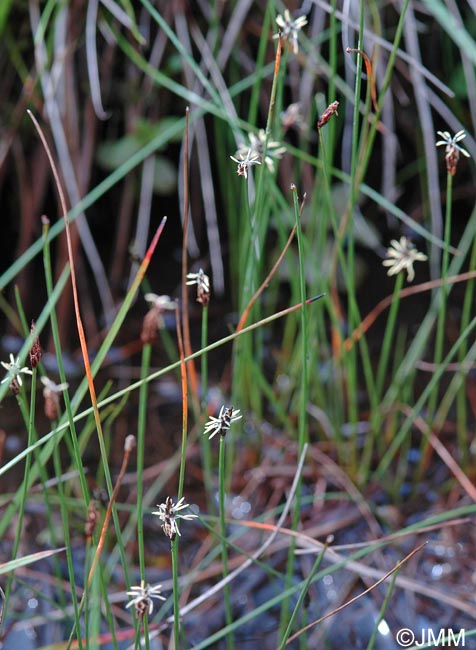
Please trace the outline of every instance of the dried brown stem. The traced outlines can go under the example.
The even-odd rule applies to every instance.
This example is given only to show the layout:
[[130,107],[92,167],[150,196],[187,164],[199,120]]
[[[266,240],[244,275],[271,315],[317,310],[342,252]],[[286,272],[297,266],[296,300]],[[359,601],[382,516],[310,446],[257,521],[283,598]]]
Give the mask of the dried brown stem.
[[116,500],[123,478],[126,472],[131,453],[135,445],[135,438],[134,443],[130,440],[134,436],[127,436],[125,445],[124,446],[124,453],[121,468],[118,476],[110,499],[107,508],[97,547],[95,553],[90,569],[88,577],[87,588],[91,586],[92,580],[103,549],[106,536],[112,514],[113,506]]
[[[358,342],[361,338],[373,324],[378,317],[392,302],[395,295],[391,294],[380,301],[362,321],[358,327],[353,331],[350,337],[345,340],[344,347],[346,351],[351,350],[354,344]],[[399,294],[400,299],[404,298],[424,292],[446,284],[454,284],[472,279],[476,279],[476,271],[471,271],[442,279],[442,278],[430,281],[402,289]]]
[[[191,344],[188,302],[188,290],[186,285],[188,269],[188,258],[187,247],[189,220],[189,109],[187,106],[185,116],[184,151],[184,203],[183,226],[182,253],[182,323],[183,341],[185,356],[189,356],[193,353]],[[187,362],[187,368],[190,379],[190,383],[194,401],[197,408],[198,413],[199,409],[198,384],[196,369],[194,361],[192,360]]]
[[307,625],[290,637],[286,643],[286,646],[302,634],[323,621],[341,611],[364,596],[384,582],[389,577],[398,570],[409,560],[425,546],[429,543],[425,541],[414,549],[395,565],[394,567],[375,583],[370,587],[340,606],[313,622]]

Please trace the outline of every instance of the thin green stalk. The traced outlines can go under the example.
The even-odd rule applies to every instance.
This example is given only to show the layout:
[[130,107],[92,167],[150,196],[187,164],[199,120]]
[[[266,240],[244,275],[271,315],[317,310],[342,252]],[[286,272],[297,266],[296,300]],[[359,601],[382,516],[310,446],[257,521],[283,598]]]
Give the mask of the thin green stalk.
[[[79,477],[86,508],[89,502],[89,492],[83,467],[73,415],[73,411],[67,388],[63,393],[67,417],[71,440],[74,452],[74,461],[79,473]],[[47,294],[50,299],[53,293],[53,276],[51,262],[50,241],[48,236],[49,232],[49,222],[43,222],[43,261]],[[50,315],[51,329],[60,379],[60,383],[67,383],[67,380],[64,368],[61,342],[55,308],[52,308]]]
[[[476,317],[474,317],[463,331],[455,342],[442,362],[435,370],[430,380],[412,409],[412,415],[407,417],[389,447],[385,454],[380,461],[376,474],[377,478],[381,479],[387,470],[394,456],[399,449],[403,441],[409,433],[412,427],[414,417],[421,412],[426,402],[439,382],[447,366],[476,327]],[[476,348],[476,343],[472,348]]]
[[181,456],[179,473],[178,494],[178,501],[182,497],[185,478],[186,459],[188,432],[188,394],[187,371],[187,365],[184,359],[184,352],[182,334],[179,317],[179,311],[177,305],[176,314],[176,325],[178,344],[180,355],[181,382],[182,390],[182,425],[181,448]]
[[[303,448],[308,441],[309,435],[308,428],[307,407],[309,392],[308,348],[309,344],[308,331],[308,307],[306,301],[305,251],[304,240],[301,224],[301,216],[298,202],[297,189],[294,183],[291,187],[293,194],[294,213],[297,227],[296,231],[298,247],[299,265],[300,296],[302,307],[300,311],[301,327],[301,353],[302,359],[301,394],[299,413],[299,453]],[[297,496],[301,493],[298,488]]]
[[[300,315],[301,321],[301,361],[302,365],[299,408],[298,417],[299,424],[298,431],[298,448],[300,453],[308,442],[309,436],[307,409],[309,393],[308,348],[309,343],[308,334],[308,321],[306,299],[305,251],[301,222],[301,212],[299,206],[296,186],[292,183],[294,213],[296,225],[296,232],[298,245],[299,265],[300,295],[302,306]],[[295,560],[295,538],[293,537],[289,546],[285,580],[285,590],[289,587],[293,576]],[[300,520],[300,509],[302,481],[300,476],[295,498],[296,505],[293,511],[292,529],[296,530]],[[289,599],[285,598],[282,602],[280,620],[280,637],[285,635],[284,625],[288,617]]]
[[[140,573],[141,581],[147,584],[145,573],[145,556],[144,539],[143,516],[143,479],[142,481],[144,467],[145,445],[148,399],[148,384],[144,381],[141,385],[139,393],[137,437],[137,482],[136,486],[137,492],[137,539]],[[141,371],[141,379],[144,379],[149,374],[151,355],[151,345],[147,342],[142,348]],[[144,629],[145,649],[149,650],[150,646],[149,636],[147,632],[148,621],[148,617],[146,614],[143,619],[144,623]],[[126,582],[127,589],[130,589],[130,583]]]
[[[360,482],[365,483],[368,471],[358,458],[358,430],[356,425],[358,418],[358,408],[355,398],[358,394],[357,377],[357,350],[353,348],[345,354],[341,366],[336,364],[335,372],[341,384],[339,393],[355,396],[352,400],[347,399],[346,404],[349,410],[347,421],[354,422],[351,452],[351,457],[347,446],[339,445],[338,452],[342,457],[343,461],[353,476],[360,475]],[[359,323],[361,319],[357,303],[353,278],[354,272],[344,253],[344,232],[340,234],[330,188],[330,173],[336,171],[331,169],[327,161],[326,150],[322,129],[319,129],[319,136],[320,152],[322,160],[322,170],[324,181],[324,194],[335,239],[336,255],[333,272],[337,274],[337,261],[340,265],[346,288],[350,313],[349,323]],[[378,405],[377,394],[375,390],[372,366],[366,338],[362,336],[359,342],[363,372],[366,383],[371,412],[375,411]],[[328,312],[333,326],[339,333],[339,338],[343,336],[341,324],[332,302],[328,300]],[[341,407],[334,409],[336,420],[342,423],[345,415],[345,408]],[[332,394],[332,402],[336,399]],[[350,176],[348,182],[352,185]],[[369,445],[374,443],[369,439]]]
[[[35,462],[31,467],[37,467],[39,472],[41,487],[43,494],[46,511],[46,518],[52,547],[57,546],[57,534],[53,520],[52,510],[48,491],[46,487],[48,479],[46,467],[41,463],[39,450],[34,448],[34,454]],[[15,290],[15,296],[18,312],[20,318],[22,331],[27,337],[30,330],[23,307],[18,287],[16,285]],[[52,560],[58,581],[61,581],[61,568],[57,557],[53,556]],[[35,425],[33,421],[30,422],[33,427],[31,431],[32,435],[32,441],[36,442],[38,438]],[[59,594],[59,598],[63,605],[66,603],[62,589]],[[35,376],[35,384],[36,382],[36,374]]]
[[[16,396],[18,405],[26,428],[28,432],[28,438],[27,445],[31,445],[34,437],[33,433],[35,409],[36,383],[36,376],[37,372],[34,368],[32,376],[30,400],[30,410],[28,407],[25,392],[24,383]],[[12,560],[17,557],[23,529],[23,520],[25,511],[25,507],[28,495],[29,481],[28,481],[31,463],[31,455],[28,455],[25,462],[24,477],[19,491],[20,497],[18,512],[18,518],[15,536],[12,549]],[[7,612],[10,593],[14,576],[13,572],[8,575],[6,587],[5,586],[4,610]]]
[[379,626],[383,619],[390,603],[390,599],[394,591],[398,574],[399,574],[399,569],[392,574],[390,583],[386,594],[378,615],[371,638],[370,639],[366,650],[374,650],[375,644],[379,630]]
[[400,293],[404,279],[404,273],[399,273],[396,278],[392,300],[388,316],[386,323],[384,337],[380,351],[376,382],[376,390],[380,399],[383,392],[384,385],[387,372],[390,353],[393,348],[394,335],[396,320],[398,312],[400,299]]
[[[260,39],[255,67],[255,69],[258,74],[262,73],[266,54],[268,47],[268,36],[270,28],[271,15],[274,11],[274,2],[269,0],[267,4],[262,26]],[[256,125],[261,91],[261,84],[256,82],[253,86],[250,100],[248,118],[248,122],[253,125]]]
[[[208,441],[205,436],[200,435],[201,456],[203,465],[203,471],[204,483],[209,509],[213,506],[213,487],[212,466],[210,448]],[[203,354],[201,358],[201,379],[202,401],[202,425],[207,418],[208,398],[208,354]],[[201,349],[206,348],[208,339],[208,305],[203,305],[202,312],[201,335]]]
[[[225,488],[226,476],[225,447],[225,437],[220,434],[219,459],[219,510],[220,528],[222,543],[222,550],[221,554],[222,564],[222,574],[224,579],[229,574],[228,566],[228,556],[226,526],[226,486]],[[225,616],[226,624],[231,625],[233,621],[231,602],[230,586],[227,584],[224,589]],[[226,637],[226,641],[228,650],[233,650],[234,644],[231,630]]]
[[288,639],[292,631],[293,626],[302,605],[305,597],[311,584],[316,572],[321,564],[330,543],[326,541],[316,558],[300,593],[295,607],[283,636],[282,637],[278,650],[284,650]]
[[[467,421],[468,415],[467,411],[468,405],[465,382],[462,381],[456,397],[456,414],[458,450],[459,457],[461,460],[462,467],[465,472],[468,470],[469,462],[469,446],[468,435],[469,429]],[[467,325],[474,309],[475,285],[474,281],[469,281],[466,286],[462,312],[460,330],[463,330]],[[476,238],[473,244],[469,265],[469,269],[476,269]],[[461,365],[464,361],[467,351],[467,345],[463,345],[458,357]],[[463,374],[463,369],[460,374]]]
[[[119,645],[116,632],[115,619],[113,615],[112,608],[109,597],[108,588],[107,589],[108,581],[107,576],[106,576],[102,565],[100,563],[99,568],[99,574],[100,584],[102,588],[102,595],[98,594],[99,601],[97,609],[99,614],[101,611],[101,596],[104,604],[105,616],[111,636],[111,642],[114,650],[119,650]],[[148,637],[147,629],[145,626],[144,631],[146,638]],[[99,618],[99,626],[100,624],[100,616]],[[99,643],[97,647],[101,647]],[[98,630],[98,637],[100,636]]]
[[173,585],[173,598],[174,620],[173,631],[174,637],[174,650],[180,650],[180,618],[179,595],[178,572],[178,548],[179,536],[177,535],[174,540],[171,540],[172,573]]
[[[68,389],[64,389],[63,394],[69,427],[70,437],[74,453],[74,464],[78,471],[85,508],[89,503],[89,493],[84,472],[73,415]],[[77,638],[80,650],[82,646],[80,630],[80,612],[76,594],[74,566],[70,544],[65,544],[69,579],[71,584],[71,594],[75,617],[75,625],[78,632]],[[43,222],[43,261],[47,294],[50,299],[53,293],[53,279],[51,263],[49,232],[49,222]],[[60,379],[60,383],[67,383],[63,360],[56,310],[53,306],[50,315],[50,321]],[[68,519],[67,510],[62,501],[62,520],[67,526]],[[65,527],[65,543],[69,537],[69,529]],[[57,454],[59,441],[52,450]],[[59,461],[57,467],[61,470]],[[63,491],[61,486],[60,496]]]
[[[404,273],[399,273],[396,278],[394,289],[392,302],[386,324],[384,336],[380,351],[375,387],[377,403],[379,403],[384,391],[385,381],[387,376],[388,364],[391,352],[394,348],[394,337],[396,320],[398,312],[400,299],[400,293],[404,279]],[[375,440],[377,443],[377,447],[382,454],[385,450],[383,446],[385,442],[381,434],[382,423],[384,418],[384,415],[379,408],[373,408],[371,412],[371,421],[370,419],[371,430],[370,434],[366,436],[362,458],[363,475],[367,477],[371,466],[372,456]]]
[[[68,570],[68,577],[71,587],[71,596],[73,604],[74,615],[77,629],[80,629],[80,618],[76,593],[75,570],[72,555],[72,547],[70,535],[70,531],[68,513],[68,507],[61,478],[62,474],[62,469],[60,455],[59,445],[55,445],[53,452],[53,460],[56,476],[58,480],[58,493],[62,526],[64,538],[64,543],[66,550],[66,559]],[[80,633],[78,636],[78,648],[81,650],[83,643]]]
[[[331,6],[329,32],[330,33],[329,44],[329,64],[331,71],[329,78],[328,97],[333,102],[336,95],[336,87],[335,80],[337,76],[337,38],[338,34],[337,27],[337,21],[336,12],[337,0],[331,0]],[[336,128],[336,124],[333,120],[329,123],[328,138],[329,149],[333,158],[334,147]]]
[[[355,310],[355,280],[353,270],[355,266],[355,253],[354,230],[353,222],[358,190],[358,181],[360,102],[362,81],[362,56],[357,56],[356,67],[353,109],[351,151],[350,191],[344,219],[348,221],[345,230],[339,233],[341,241],[345,234],[346,244],[345,266],[351,271],[346,274],[346,284],[347,306],[349,325],[351,329],[357,325]],[[357,351],[354,347],[344,358],[348,415],[348,421],[351,427],[352,434],[350,450],[351,454],[349,459],[351,476],[357,476],[358,463],[358,434],[357,425],[359,418],[357,366]],[[360,24],[358,34],[358,49],[362,49],[362,42],[364,31],[364,5],[360,0]],[[364,119],[360,136],[361,144],[365,143],[369,123]]]
[[[449,288],[443,284],[439,292],[438,298],[439,302],[434,351],[433,362],[436,366],[441,363],[443,357],[444,347],[445,331],[447,312],[447,299],[449,292]],[[445,280],[448,275],[449,259],[449,247],[451,240],[452,206],[452,193],[453,177],[448,171],[447,176],[446,203],[444,241],[446,245],[443,250],[441,272],[441,279]],[[431,422],[434,416],[439,396],[440,383],[436,383],[428,402],[428,421]],[[421,461],[416,476],[420,476],[428,459],[429,441],[423,437],[421,445]]]

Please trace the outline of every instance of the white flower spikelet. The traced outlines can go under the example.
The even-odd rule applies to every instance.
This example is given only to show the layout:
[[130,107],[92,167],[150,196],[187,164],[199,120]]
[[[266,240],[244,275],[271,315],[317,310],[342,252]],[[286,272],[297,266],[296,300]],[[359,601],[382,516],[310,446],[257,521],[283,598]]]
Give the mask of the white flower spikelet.
[[204,435],[209,434],[209,439],[212,439],[215,435],[219,434],[224,438],[232,423],[242,418],[239,409],[233,409],[233,407],[226,407],[223,405],[220,410],[218,418],[211,416],[205,426]]
[[165,597],[161,595],[161,591],[162,585],[158,585],[152,586],[146,583],[142,580],[140,586],[132,586],[130,591],[127,592],[127,595],[132,597],[131,601],[127,603],[126,608],[134,607],[136,611],[136,615],[138,619],[142,619],[147,612],[149,616],[152,614],[154,605],[153,600],[154,599],[165,601]]
[[197,301],[205,306],[209,304],[210,296],[210,280],[208,276],[204,272],[201,267],[197,273],[192,272],[187,274],[187,278],[186,285],[197,285]]
[[[278,141],[269,139],[266,143],[266,134],[264,129],[260,129],[257,134],[252,132],[248,133],[249,144],[241,143],[236,154],[241,161],[252,158],[255,162],[252,164],[260,164],[264,156],[264,161],[269,171],[273,173],[275,169],[275,161],[280,160],[287,149]],[[265,149],[266,145],[266,155],[264,155]],[[231,158],[237,162],[236,158]],[[240,171],[237,172],[240,176]]]
[[177,522],[178,519],[191,520],[198,517],[197,515],[192,513],[188,514],[182,514],[178,512],[189,507],[189,504],[185,503],[185,499],[183,496],[175,505],[170,497],[166,497],[166,502],[158,505],[159,510],[152,513],[154,515],[158,516],[161,521],[163,522],[162,527],[164,533],[172,542],[178,534],[180,537],[180,533]]
[[240,149],[237,153],[238,158],[231,156],[230,157],[237,165],[237,175],[242,176],[247,180],[249,167],[253,165],[260,165],[261,163],[259,155],[253,153],[251,149],[248,149],[245,153]]
[[41,376],[41,381],[44,386],[44,390],[54,393],[60,393],[67,389],[70,385],[66,382],[57,384],[50,379],[46,376]]
[[460,130],[452,137],[448,131],[437,131],[437,134],[442,138],[436,142],[436,146],[445,146],[445,156],[447,171],[453,176],[456,174],[460,153],[469,158],[470,156],[469,152],[462,148],[458,143],[466,137],[466,134],[464,130]]
[[165,310],[175,310],[177,304],[169,296],[165,295],[158,295],[154,293],[146,293],[143,298],[149,303],[151,307],[161,312]]
[[428,259],[426,255],[416,249],[410,240],[403,236],[399,240],[391,240],[391,245],[387,250],[387,258],[381,263],[388,268],[387,274],[390,276],[395,275],[405,269],[407,272],[407,281],[412,282],[415,276],[413,265],[415,261],[425,261]]
[[26,367],[20,367],[19,357],[15,358],[13,354],[9,355],[10,362],[0,362],[4,369],[8,371],[7,375],[4,378],[0,383],[10,382],[13,389],[18,388],[22,386],[22,380],[21,375],[24,374],[32,375],[32,371]]
[[307,23],[307,17],[303,15],[295,19],[292,18],[288,9],[285,8],[284,15],[278,15],[276,18],[276,22],[279,28],[279,32],[273,35],[274,39],[281,37],[279,36],[286,38],[290,44],[292,52],[297,55],[299,49],[298,42],[298,36],[299,32]]
[[462,153],[465,157],[470,157],[469,152],[464,149],[459,145],[457,143],[464,139],[466,137],[466,133],[464,130],[460,130],[452,137],[448,131],[437,131],[437,135],[439,135],[442,139],[436,142],[436,146],[446,146],[446,152],[448,152],[448,148],[455,148]]

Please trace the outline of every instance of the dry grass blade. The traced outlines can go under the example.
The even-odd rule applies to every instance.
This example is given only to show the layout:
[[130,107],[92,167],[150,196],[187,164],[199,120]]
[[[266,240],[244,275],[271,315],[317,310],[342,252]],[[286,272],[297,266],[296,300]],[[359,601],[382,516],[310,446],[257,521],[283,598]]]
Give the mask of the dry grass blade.
[[286,644],[287,645],[304,633],[313,627],[319,624],[323,621],[341,611],[367,594],[377,587],[390,577],[394,573],[400,569],[405,563],[426,546],[428,542],[424,542],[414,549],[401,560],[388,572],[380,579],[370,587],[337,608],[315,621],[314,621],[301,629],[289,638]]
[[[183,344],[185,356],[191,356],[192,350],[190,335],[190,328],[188,302],[187,273],[188,273],[188,255],[187,246],[189,222],[189,109],[187,106],[186,111],[186,121],[184,137],[184,154],[183,158],[184,180],[183,234],[182,245],[182,324]],[[198,412],[199,408],[198,381],[194,360],[193,359],[187,363],[187,369],[190,381],[193,398]]]
[[[354,346],[373,324],[380,314],[391,305],[394,296],[392,294],[381,300],[362,321],[360,324],[344,342],[344,347],[347,352]],[[399,296],[400,299],[431,290],[444,284],[454,284],[476,278],[476,271],[470,271],[443,279],[437,279],[406,288],[401,290]]]
[[42,130],[36,118],[29,109],[28,113],[33,122],[46,151],[52,171],[59,196],[64,218],[67,241],[69,259],[71,271],[71,277],[73,293],[73,297],[77,326],[83,360],[87,377],[96,423],[98,430],[98,434],[102,440],[102,428],[98,409],[95,389],[90,365],[87,345],[80,311],[76,278],[75,263],[73,253],[72,241],[68,217],[68,212],[65,198],[57,169],[52,154]]
[[472,501],[476,503],[476,488],[460,467],[448,450],[438,438],[431,430],[428,425],[422,417],[417,415],[408,407],[402,405],[401,409],[408,417],[412,417],[415,425],[428,440],[430,444],[445,464]]
[[[185,458],[186,456],[186,448],[188,425],[188,394],[187,371],[187,365],[185,361],[185,354],[183,338],[180,323],[180,315],[178,305],[176,307],[176,330],[180,361],[181,386],[182,394],[182,452]],[[183,488],[185,477],[185,464],[183,461],[180,465],[180,469],[178,495],[179,500],[183,494]]]
[[364,61],[366,69],[366,73],[370,84],[370,88],[372,103],[375,112],[378,112],[377,97],[375,77],[373,73],[372,65],[370,60],[366,53],[360,49],[348,47],[346,50],[347,53],[357,53],[361,55]]
[[92,563],[89,572],[87,586],[90,587],[94,576],[105,541],[107,532],[112,514],[113,506],[117,498],[121,484],[126,472],[132,450],[135,446],[135,437],[130,435],[126,437],[126,438],[122,463],[118,477],[108,504],[100,536]]
[[[252,297],[244,309],[237,326],[236,332],[240,332],[244,327],[248,318],[253,305],[266,288],[279,267],[287,251],[295,236],[297,226],[294,225],[287,241],[282,251],[273,267],[261,285]],[[302,214],[302,207],[301,212]]]

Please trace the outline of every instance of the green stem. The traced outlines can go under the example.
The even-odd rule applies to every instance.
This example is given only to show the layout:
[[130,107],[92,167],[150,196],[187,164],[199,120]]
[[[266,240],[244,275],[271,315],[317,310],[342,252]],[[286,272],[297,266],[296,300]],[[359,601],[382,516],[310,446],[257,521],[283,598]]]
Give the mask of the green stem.
[[[139,393],[137,443],[137,536],[139,563],[141,581],[147,584],[145,576],[145,551],[144,546],[143,509],[143,477],[145,449],[145,442],[147,415],[148,386],[145,380],[141,385]],[[141,372],[141,379],[147,377],[150,368],[151,352],[151,344],[145,344],[142,349]],[[149,636],[147,632],[147,614],[144,618],[144,629],[145,649],[149,650],[150,646]],[[128,590],[131,586],[126,582]]]
[[300,610],[305,597],[311,584],[312,580],[323,560],[329,543],[324,544],[317,557],[302,588],[297,602],[286,629],[282,637],[278,650],[285,650],[286,643],[291,633],[295,621]]
[[180,650],[180,618],[179,595],[178,572],[178,548],[179,536],[177,535],[171,543],[172,568],[173,590],[174,623],[174,650]]
[[[33,431],[34,425],[35,402],[36,388],[36,368],[32,376],[30,402],[30,409],[28,409],[25,393],[24,384],[17,396],[18,405],[28,432],[28,447],[32,444],[34,437]],[[28,479],[30,471],[31,461],[31,455],[28,455],[25,462],[24,476],[21,488],[21,496],[19,504],[18,519],[12,552],[12,560],[17,557],[23,529],[23,520],[29,485]],[[14,574],[10,572],[5,589],[4,611],[7,611],[9,598],[12,584],[14,578]]]
[[[469,444],[468,437],[469,429],[467,419],[468,403],[466,389],[466,384],[462,379],[456,398],[456,409],[458,452],[461,459],[463,470],[467,473],[469,466]],[[474,305],[475,285],[474,281],[469,281],[466,286],[462,312],[460,330],[463,330],[468,324]],[[471,270],[476,268],[476,238],[473,244],[469,266]],[[458,357],[460,364],[463,364],[467,351],[467,344],[463,345]],[[459,374],[467,374],[462,369]]]
[[[212,467],[210,447],[206,436],[200,435],[201,454],[203,466],[204,485],[210,510],[213,506],[213,486]],[[202,413],[201,424],[203,425],[207,419],[208,397],[208,354],[203,354],[201,358],[201,378],[202,400]],[[208,306],[204,305],[202,311],[201,344],[202,349],[206,348],[208,339]]]
[[[296,187],[292,183],[293,201],[298,247],[300,296],[302,307],[300,315],[301,321],[301,359],[302,363],[301,382],[301,388],[299,410],[298,448],[300,453],[308,441],[309,435],[308,428],[307,407],[309,392],[308,349],[308,324],[306,298],[305,255],[300,213]],[[290,585],[294,570],[295,558],[294,554],[295,546],[295,538],[293,537],[289,546],[285,582],[285,590]],[[300,520],[300,509],[302,481],[300,476],[296,492],[296,505],[293,512],[292,529],[296,530]],[[284,627],[285,621],[288,617],[289,599],[285,598],[282,603],[280,621],[280,636],[284,636],[285,632]]]
[[[444,350],[445,330],[447,312],[446,308],[449,288],[443,283],[439,291],[439,300],[434,352],[433,362],[435,366],[439,365],[443,357]],[[452,188],[453,176],[447,172],[446,203],[444,237],[445,246],[442,256],[441,279],[444,281],[448,275],[449,259],[449,249],[451,237],[452,209]],[[428,410],[427,421],[432,423],[437,406],[440,390],[440,383],[436,383],[428,401]],[[423,437],[421,447],[421,460],[417,476],[421,476],[428,455],[429,443],[427,439]]]
[[[227,576],[229,571],[228,566],[227,535],[226,526],[226,490],[225,486],[226,474],[225,449],[225,437],[220,435],[219,460],[219,510],[220,528],[222,544],[222,567],[223,579]],[[231,625],[233,621],[231,603],[230,586],[227,584],[224,589],[225,616],[226,624]],[[232,650],[234,646],[232,632],[230,631],[226,636],[228,650]]]

